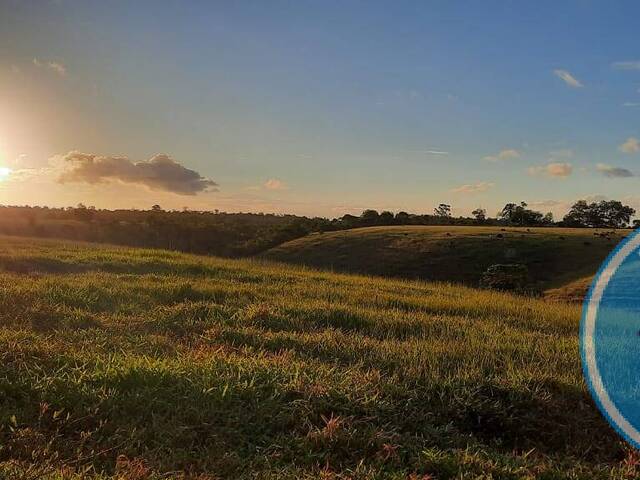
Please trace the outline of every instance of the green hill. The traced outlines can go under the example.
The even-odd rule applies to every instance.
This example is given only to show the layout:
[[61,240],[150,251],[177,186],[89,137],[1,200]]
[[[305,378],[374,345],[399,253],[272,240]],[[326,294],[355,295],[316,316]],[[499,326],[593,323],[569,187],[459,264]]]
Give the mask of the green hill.
[[579,307],[444,284],[334,274],[278,264],[201,257],[169,252],[0,237],[0,478],[195,478],[355,478],[359,479],[572,478],[630,478],[638,473],[635,453],[624,448],[591,403],[581,376],[577,339]]
[[607,255],[628,231],[610,231],[586,229],[549,228],[454,227],[450,226],[394,226],[388,227],[373,227],[311,235],[285,243],[264,253],[261,257],[272,260],[317,267],[337,271],[376,275],[453,282],[477,286],[483,272],[491,265],[503,263],[519,263],[527,265],[532,280],[539,289],[555,288],[594,273]]

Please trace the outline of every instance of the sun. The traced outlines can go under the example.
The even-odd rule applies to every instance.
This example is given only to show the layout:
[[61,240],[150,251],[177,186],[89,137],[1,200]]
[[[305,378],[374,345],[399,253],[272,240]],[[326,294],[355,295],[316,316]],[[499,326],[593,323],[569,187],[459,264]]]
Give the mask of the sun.
[[0,181],[2,181],[4,180],[11,174],[12,170],[11,168],[5,167],[0,167]]

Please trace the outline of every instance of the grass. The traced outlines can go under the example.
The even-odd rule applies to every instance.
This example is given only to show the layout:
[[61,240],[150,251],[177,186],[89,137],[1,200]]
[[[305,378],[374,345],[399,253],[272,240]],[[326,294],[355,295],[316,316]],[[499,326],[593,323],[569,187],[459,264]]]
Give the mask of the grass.
[[488,479],[632,478],[640,473],[638,456],[619,441],[592,404],[580,374],[577,335],[580,307],[445,284],[344,275],[257,261],[226,260],[159,251],[0,237],[0,478],[99,479],[221,478]]
[[335,271],[461,283],[476,287],[484,271],[493,264],[506,263],[521,263],[527,265],[536,288],[542,291],[559,287],[595,273],[599,265],[627,231],[610,231],[587,229],[553,228],[513,228],[465,226],[398,226],[394,227],[373,227],[311,235],[285,243],[264,253],[263,258],[284,262],[318,267]]
[[545,298],[553,300],[568,302],[580,303],[584,300],[593,281],[595,275],[591,275],[573,281],[561,286],[561,287],[550,289],[545,292]]

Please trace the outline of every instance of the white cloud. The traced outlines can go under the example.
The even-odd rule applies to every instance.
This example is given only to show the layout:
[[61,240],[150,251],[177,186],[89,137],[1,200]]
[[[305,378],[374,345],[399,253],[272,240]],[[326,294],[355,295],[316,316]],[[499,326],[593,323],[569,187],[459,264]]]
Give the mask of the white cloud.
[[282,181],[278,179],[274,178],[270,179],[268,179],[263,185],[265,189],[272,190],[285,190],[287,189],[287,185]]
[[614,69],[623,70],[640,70],[640,62],[639,60],[635,60],[633,61],[623,61],[615,62],[611,65]]
[[495,155],[491,155],[483,157],[483,160],[494,162],[511,159],[521,157],[520,152],[514,149],[504,149]]
[[621,105],[624,107],[640,107],[640,102],[626,102]]
[[484,192],[494,187],[495,184],[490,182],[478,182],[474,184],[468,184],[462,185],[451,190],[454,193],[473,193]]
[[573,88],[578,88],[583,87],[583,84],[570,73],[567,70],[557,69],[553,71],[556,76],[563,80],[567,85]]
[[632,177],[635,175],[629,170],[624,168],[618,167],[614,167],[610,165],[599,163],[596,167],[597,171],[603,174],[604,176],[612,178],[623,178]]
[[543,166],[536,166],[528,168],[528,173],[531,175],[542,175],[550,177],[561,178],[567,177],[572,174],[573,170],[573,166],[569,163],[563,162],[553,162]]
[[443,156],[449,155],[449,152],[445,151],[435,150],[427,150],[424,152],[430,155]]
[[633,137],[629,137],[629,138],[617,148],[624,153],[631,154],[640,152],[640,142],[637,138]]
[[59,62],[48,60],[42,60],[35,57],[32,62],[36,67],[41,68],[45,68],[50,70],[61,76],[65,76],[67,73],[67,69],[65,65]]

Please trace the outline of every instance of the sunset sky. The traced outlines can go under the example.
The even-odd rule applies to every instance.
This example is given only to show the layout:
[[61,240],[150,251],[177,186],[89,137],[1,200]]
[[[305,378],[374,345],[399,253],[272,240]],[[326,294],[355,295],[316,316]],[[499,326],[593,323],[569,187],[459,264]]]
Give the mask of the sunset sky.
[[440,202],[451,203],[455,214],[466,214],[480,205],[493,215],[507,202],[524,200],[537,209],[560,216],[576,198],[616,198],[640,208],[640,51],[637,2],[575,1],[571,2],[329,1],[120,2],[0,0],[0,204],[65,206],[81,203],[102,208],[147,208],[159,202],[164,208],[292,213],[333,217],[369,208],[428,213]]

